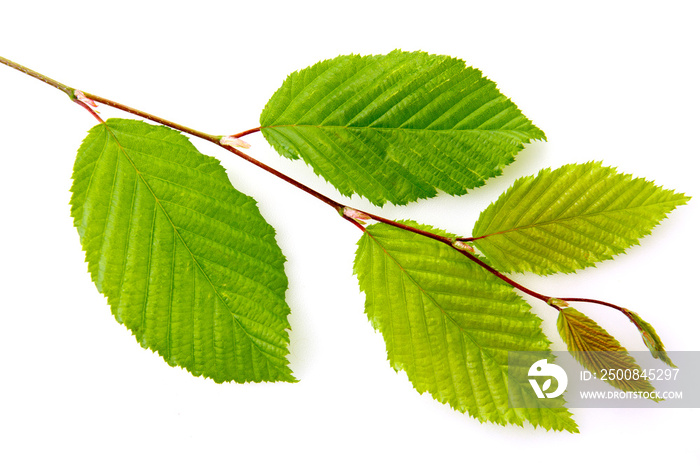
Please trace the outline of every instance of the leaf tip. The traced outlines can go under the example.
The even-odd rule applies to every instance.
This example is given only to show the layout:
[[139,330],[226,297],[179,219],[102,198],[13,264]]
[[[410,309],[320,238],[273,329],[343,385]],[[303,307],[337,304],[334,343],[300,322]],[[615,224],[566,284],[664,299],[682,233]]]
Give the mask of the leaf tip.
[[636,313],[627,309],[623,309],[623,312],[636,327],[639,331],[643,341],[654,358],[658,359],[672,367],[677,367],[672,361],[667,352],[663,343],[654,328],[648,322],[644,320]]

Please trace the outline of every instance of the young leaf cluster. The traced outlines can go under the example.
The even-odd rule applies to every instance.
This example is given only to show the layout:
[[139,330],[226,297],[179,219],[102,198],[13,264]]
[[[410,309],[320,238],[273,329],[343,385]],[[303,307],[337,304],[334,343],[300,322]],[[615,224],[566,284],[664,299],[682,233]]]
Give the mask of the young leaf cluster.
[[[557,322],[558,331],[574,358],[584,367],[597,376],[601,378],[602,371],[610,369],[626,369],[642,371],[635,361],[616,339],[591,319],[578,311],[570,307],[561,310]],[[647,379],[629,380],[622,378],[606,379],[609,384],[624,391],[653,392],[654,388]]]

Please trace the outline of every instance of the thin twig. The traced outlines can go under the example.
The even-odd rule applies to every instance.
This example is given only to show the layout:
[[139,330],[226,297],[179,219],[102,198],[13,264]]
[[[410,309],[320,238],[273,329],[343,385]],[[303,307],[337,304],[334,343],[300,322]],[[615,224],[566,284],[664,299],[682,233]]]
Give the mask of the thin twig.
[[249,134],[255,133],[261,131],[261,127],[256,127],[258,128],[254,128],[243,131],[232,135],[233,137],[238,138],[245,136]]
[[[346,220],[358,227],[361,231],[366,232],[365,227],[355,219],[345,214],[345,209],[349,207],[322,194],[248,155],[238,149],[221,143],[222,136],[216,136],[190,128],[154,115],[94,94],[83,92],[84,96],[95,101],[196,137],[213,143],[229,151],[248,162],[283,180],[335,209]],[[354,210],[376,221],[420,235],[443,243],[451,247],[498,278],[524,293],[542,301],[558,310],[562,308],[553,300],[557,299],[536,292],[518,283],[484,262],[471,252],[457,247],[456,241],[468,242],[481,239],[468,237],[448,237],[436,234],[413,227],[370,213],[355,209]],[[105,123],[96,112],[83,102],[77,99],[75,94],[76,89],[61,83],[55,80],[5,58],[0,57],[0,62],[37,79],[58,89],[67,94],[70,98],[88,111],[100,122]],[[630,317],[629,312],[626,308],[602,301],[585,298],[557,298],[564,301],[593,303],[613,308]],[[261,127],[257,127],[234,134],[236,138],[261,131]]]

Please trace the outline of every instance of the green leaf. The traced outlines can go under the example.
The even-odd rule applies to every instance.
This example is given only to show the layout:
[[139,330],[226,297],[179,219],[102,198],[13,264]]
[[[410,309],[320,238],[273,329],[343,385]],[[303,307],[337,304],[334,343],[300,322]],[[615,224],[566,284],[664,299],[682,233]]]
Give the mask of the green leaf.
[[294,381],[286,359],[288,342],[288,308],[284,299],[287,283],[283,268],[284,258],[274,239],[274,230],[261,216],[253,199],[235,190],[217,159],[200,154],[187,139],[176,131],[131,120],[111,119],[92,128],[80,148],[74,166],[71,204],[73,217],[87,258],[89,272],[99,291],[106,296],[116,320],[130,329],[142,346],[158,352],[168,364],[183,367],[195,375],[203,375],[217,381]]
[[[612,336],[594,321],[580,312],[572,308],[565,308],[560,311],[557,323],[558,330],[569,351],[582,366],[595,375],[600,379],[604,369],[608,372],[613,371],[616,375],[618,368],[624,372],[627,368],[633,373],[641,374],[643,371],[623,346]],[[633,379],[606,377],[605,381],[614,387],[627,391],[653,392],[654,388],[645,378]]]
[[495,202],[482,212],[474,228],[475,245],[502,272],[532,272],[543,275],[559,272],[572,272],[611,258],[638,243],[638,239],[646,235],[676,207],[687,202],[689,197],[657,186],[643,179],[617,173],[614,168],[604,167],[597,161],[583,164],[569,164],[555,170],[545,169],[536,176],[520,178]]
[[[530,351],[542,358],[549,356],[549,342],[540,329],[541,320],[529,311],[529,306],[507,285],[447,245],[401,229],[378,223],[367,228],[359,243],[354,268],[366,297],[366,312],[371,323],[384,337],[390,363],[395,370],[405,370],[415,389],[421,393],[428,391],[435,399],[461,412],[467,412],[481,421],[522,425],[524,420],[547,429],[577,431],[576,425],[560,398],[548,400],[548,404],[537,398],[529,384],[520,386],[520,393],[510,393],[524,408],[511,408],[508,401],[508,370],[527,371],[535,360],[524,361],[516,367],[508,367],[508,356],[510,351]],[[447,237],[444,232],[410,222],[405,223]]]
[[671,360],[666,351],[663,343],[653,327],[647,322],[640,317],[637,313],[627,310],[625,314],[635,325],[638,329],[646,346],[648,347],[653,357],[662,361],[672,367],[676,367]]
[[535,139],[544,139],[544,133],[532,124],[511,101],[499,92],[493,82],[483,77],[479,70],[469,67],[460,59],[420,52],[405,52],[397,50],[385,55],[347,55],[324,61],[291,74],[268,102],[260,117],[261,131],[270,144],[281,154],[292,159],[301,158],[344,195],[359,194],[378,206],[388,202],[400,204],[435,196],[437,189],[453,194],[463,194],[469,189],[483,184],[486,179],[498,175],[525,143]]

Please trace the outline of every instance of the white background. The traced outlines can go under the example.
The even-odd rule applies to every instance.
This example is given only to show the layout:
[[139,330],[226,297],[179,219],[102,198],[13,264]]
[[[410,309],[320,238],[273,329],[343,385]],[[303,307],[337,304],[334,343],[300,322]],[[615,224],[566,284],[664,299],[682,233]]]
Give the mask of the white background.
[[[74,154],[94,119],[56,89],[0,65],[0,464],[270,464],[284,461],[317,464],[579,464],[646,463],[700,464],[696,410],[647,409],[633,410],[574,409],[580,435],[481,423],[415,392],[404,374],[390,369],[381,336],[373,331],[363,313],[363,299],[350,267],[359,232],[325,205],[210,144],[193,141],[204,153],[222,158],[235,187],[257,199],[287,258],[292,329],[290,362],[299,384],[219,385],[165,364],[161,358],[139,346],[126,328],[117,324],[90,279],[68,206]],[[69,84],[214,134],[228,134],[256,126],[261,109],[289,72],[346,53],[385,53],[395,48],[453,55],[482,70],[548,135],[548,142],[531,144],[499,178],[461,199],[443,195],[415,206],[379,209],[356,197],[349,203],[391,218],[409,218],[467,235],[479,213],[517,178],[545,167],[594,160],[698,197],[699,13],[696,2],[317,2],[141,2],[4,2],[0,8],[0,54]],[[700,350],[697,273],[700,214],[696,197],[625,255],[575,275],[517,278],[543,293],[599,298],[630,307],[652,322],[670,350]],[[249,137],[250,154],[337,199],[342,198],[301,163],[280,159],[259,134]],[[579,306],[633,350],[644,350],[642,340],[624,317],[609,309]],[[532,302],[557,350],[565,349],[555,330],[555,313],[542,303]],[[102,117],[126,116],[102,105]]]

